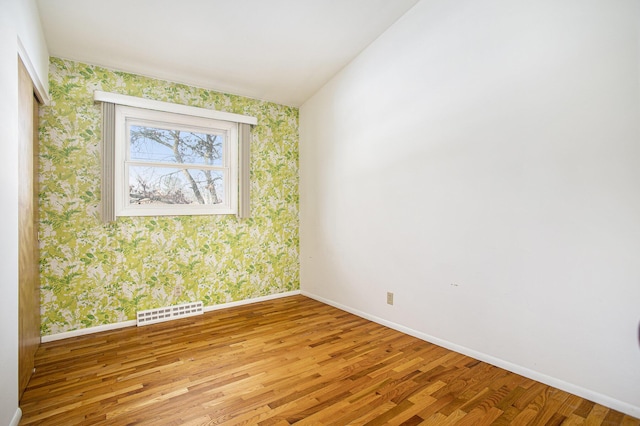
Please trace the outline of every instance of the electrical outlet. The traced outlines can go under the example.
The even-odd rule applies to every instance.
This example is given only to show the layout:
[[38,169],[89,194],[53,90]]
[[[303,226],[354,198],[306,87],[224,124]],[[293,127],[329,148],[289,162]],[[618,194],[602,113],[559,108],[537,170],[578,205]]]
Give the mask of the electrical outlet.
[[393,305],[393,300],[394,294],[391,292],[387,292],[387,304],[389,305]]

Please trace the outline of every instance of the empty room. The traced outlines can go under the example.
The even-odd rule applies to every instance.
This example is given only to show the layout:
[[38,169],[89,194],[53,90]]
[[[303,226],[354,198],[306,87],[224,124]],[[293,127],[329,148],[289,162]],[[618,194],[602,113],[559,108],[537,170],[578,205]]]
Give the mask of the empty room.
[[0,320],[0,425],[510,425],[640,425],[640,0],[109,0],[0,0],[0,138],[1,185]]

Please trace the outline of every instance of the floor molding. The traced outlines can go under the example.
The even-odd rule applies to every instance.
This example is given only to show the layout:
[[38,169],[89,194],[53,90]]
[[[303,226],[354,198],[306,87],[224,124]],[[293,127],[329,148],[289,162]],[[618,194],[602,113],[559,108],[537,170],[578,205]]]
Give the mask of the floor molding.
[[[92,334],[100,332],[114,330],[129,327],[136,326],[137,322],[135,319],[126,321],[92,327],[49,335],[41,337],[41,343],[45,343],[79,336]],[[301,294],[301,290],[295,290],[282,293],[273,294],[265,296],[220,304],[216,305],[206,306],[203,309],[204,312],[208,312],[261,302]]]
[[302,295],[369,320],[428,342],[462,354],[548,385],[573,394],[637,418],[640,418],[640,406],[636,406],[605,395],[544,374],[490,355],[435,337],[401,325],[333,301],[303,290]]
[[137,324],[136,320],[131,320],[115,323],[102,325],[81,329],[44,336],[41,337],[41,343],[46,343],[75,337],[113,330],[134,326]]
[[246,305],[265,301],[302,294],[300,290],[296,290],[287,292],[263,296],[255,298],[232,302],[217,305],[205,306],[203,309],[204,312],[209,312],[217,310],[225,309],[233,307]]
[[22,412],[20,408],[18,407],[11,421],[8,426],[18,426],[20,421],[22,417]]

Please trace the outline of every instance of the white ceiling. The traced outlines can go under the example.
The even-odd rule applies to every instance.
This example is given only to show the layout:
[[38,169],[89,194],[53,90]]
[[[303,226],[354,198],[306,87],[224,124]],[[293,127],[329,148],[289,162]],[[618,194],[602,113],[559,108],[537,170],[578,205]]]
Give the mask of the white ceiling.
[[37,0],[50,55],[197,86],[298,107],[319,89],[333,76],[419,0]]

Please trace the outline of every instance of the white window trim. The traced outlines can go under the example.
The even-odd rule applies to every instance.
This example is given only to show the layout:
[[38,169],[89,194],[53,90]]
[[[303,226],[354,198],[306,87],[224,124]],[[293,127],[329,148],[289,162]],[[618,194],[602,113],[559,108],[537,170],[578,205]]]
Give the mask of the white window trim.
[[131,96],[100,91],[94,91],[94,101],[99,102],[112,103],[118,105],[135,107],[158,111],[169,112],[197,117],[209,118],[213,119],[253,125],[257,125],[257,118],[250,116],[225,112],[190,106],[152,100]]
[[[145,109],[116,105],[115,120],[115,216],[124,216],[206,215],[211,214],[237,214],[238,204],[238,124],[232,122]],[[154,204],[133,205],[130,203],[128,166],[137,163],[129,158],[129,128],[130,122],[168,127],[190,131],[208,132],[212,129],[225,131],[224,162],[220,167],[210,167],[216,170],[222,171],[224,175],[224,203],[203,205],[197,204],[182,204],[178,205]],[[152,167],[161,167],[166,164],[142,162]]]
[[[176,104],[99,91],[94,91],[94,101],[103,103],[103,149],[102,216],[105,223],[111,222],[118,216],[192,215],[203,214],[237,214],[240,219],[248,218],[250,214],[249,201],[249,178],[248,169],[249,163],[250,125],[257,125],[257,118],[248,116]],[[229,200],[224,207],[219,205],[184,205],[169,207],[159,205],[129,208],[128,189],[122,189],[126,178],[124,173],[126,152],[115,153],[117,145],[121,151],[128,150],[128,135],[117,134],[127,131],[125,125],[119,125],[124,117],[116,118],[117,110],[123,111],[122,107],[130,107],[145,110],[150,114],[155,111],[172,115],[181,114],[186,121],[202,124],[198,119],[209,119],[209,123],[204,126],[212,125],[211,120],[219,120],[227,123],[222,126],[230,125],[233,141],[229,146],[233,151],[226,157],[236,162],[234,176],[228,180],[228,190],[225,186],[225,194],[229,194]],[[115,143],[115,138],[126,138],[126,144]],[[126,199],[116,195],[116,193],[126,194]],[[221,128],[219,122],[213,125],[214,128]],[[115,105],[116,114],[107,111],[114,111]],[[175,120],[166,120],[171,123]],[[111,109],[106,107],[111,104]]]

